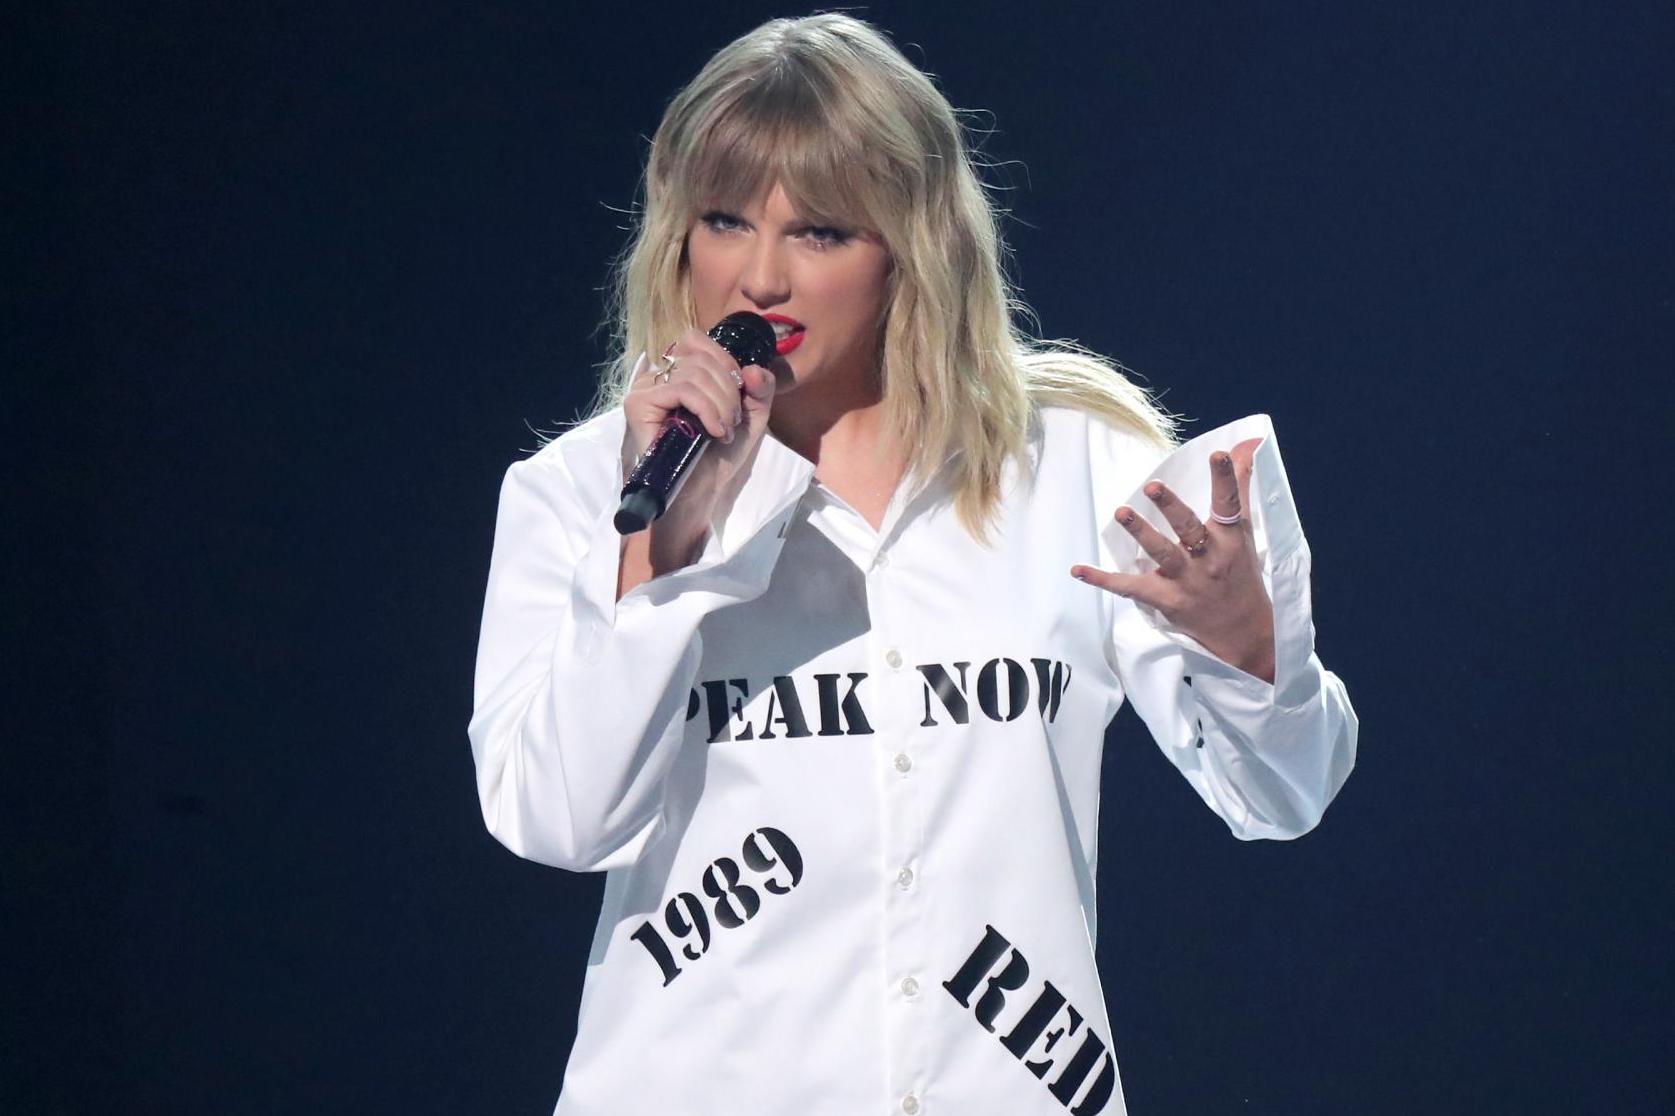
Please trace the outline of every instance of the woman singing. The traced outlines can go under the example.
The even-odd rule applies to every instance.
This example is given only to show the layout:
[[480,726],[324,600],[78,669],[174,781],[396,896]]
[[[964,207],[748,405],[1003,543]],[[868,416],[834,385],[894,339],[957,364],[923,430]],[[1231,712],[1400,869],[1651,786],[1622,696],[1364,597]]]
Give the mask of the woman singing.
[[[515,854],[565,869],[608,873],[558,1114],[1121,1114],[1125,1109],[1094,952],[1096,837],[1103,731],[1126,700],[1201,799],[1242,839],[1294,837],[1314,827],[1354,764],[1357,722],[1341,682],[1314,655],[1307,550],[1269,420],[1254,415],[1175,447],[1171,419],[1107,360],[1021,333],[1002,268],[998,226],[953,109],[933,84],[867,23],[832,14],[768,23],[720,51],[672,101],[652,141],[634,239],[620,267],[613,311],[621,350],[592,416],[505,473],[468,726],[487,828]],[[692,412],[713,439],[663,517],[626,538],[612,525],[625,477],[677,406]],[[763,315],[776,329],[776,356],[743,367],[704,331],[738,310]]]

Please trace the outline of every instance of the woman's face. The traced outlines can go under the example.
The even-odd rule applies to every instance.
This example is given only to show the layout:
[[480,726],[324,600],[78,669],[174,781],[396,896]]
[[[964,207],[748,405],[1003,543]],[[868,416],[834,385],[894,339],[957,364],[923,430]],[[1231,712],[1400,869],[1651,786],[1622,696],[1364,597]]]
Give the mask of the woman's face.
[[688,234],[687,253],[691,290],[700,323],[706,327],[740,309],[756,312],[775,324],[781,358],[776,368],[780,392],[816,384],[844,396],[851,390],[870,391],[878,360],[879,327],[885,302],[890,256],[879,236],[862,230],[815,225],[801,217],[778,184],[742,212],[705,210]]

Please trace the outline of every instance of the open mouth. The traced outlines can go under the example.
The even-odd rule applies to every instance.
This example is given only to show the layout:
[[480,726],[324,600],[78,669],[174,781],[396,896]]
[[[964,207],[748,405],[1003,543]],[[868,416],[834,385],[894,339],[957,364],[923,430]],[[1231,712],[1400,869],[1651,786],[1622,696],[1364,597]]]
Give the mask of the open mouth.
[[774,329],[776,341],[776,352],[780,355],[785,355],[799,346],[806,331],[801,323],[781,315],[762,315]]

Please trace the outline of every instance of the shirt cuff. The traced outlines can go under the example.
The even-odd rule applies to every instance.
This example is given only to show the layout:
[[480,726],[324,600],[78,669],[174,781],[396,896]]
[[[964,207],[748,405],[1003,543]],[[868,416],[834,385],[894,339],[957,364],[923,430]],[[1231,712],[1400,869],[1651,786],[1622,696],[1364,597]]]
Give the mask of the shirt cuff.
[[[1313,659],[1314,631],[1309,590],[1310,556],[1269,415],[1258,414],[1239,419],[1193,438],[1162,460],[1124,502],[1169,540],[1176,532],[1144,492],[1144,484],[1155,478],[1169,487],[1202,520],[1209,520],[1211,481],[1208,456],[1252,438],[1262,438],[1254,456],[1248,507],[1243,512],[1250,518],[1264,583],[1275,616],[1275,680],[1273,685],[1220,659],[1151,606],[1138,601],[1132,603],[1150,625],[1183,650],[1186,669],[1200,695],[1224,708],[1244,707],[1253,712],[1300,707],[1316,696],[1319,678]],[[1118,572],[1149,573],[1158,568],[1129,532],[1112,518],[1102,530],[1102,538]]]
[[694,564],[651,578],[616,600],[622,539],[613,522],[624,477],[620,454],[614,452],[616,484],[594,522],[586,549],[578,563],[575,591],[578,605],[585,605],[608,626],[614,626],[619,609],[653,607],[694,591],[717,595],[716,606],[752,599],[765,591],[778,556],[789,521],[813,474],[815,465],[767,433],[763,434],[743,485],[728,507],[716,509],[702,553]]

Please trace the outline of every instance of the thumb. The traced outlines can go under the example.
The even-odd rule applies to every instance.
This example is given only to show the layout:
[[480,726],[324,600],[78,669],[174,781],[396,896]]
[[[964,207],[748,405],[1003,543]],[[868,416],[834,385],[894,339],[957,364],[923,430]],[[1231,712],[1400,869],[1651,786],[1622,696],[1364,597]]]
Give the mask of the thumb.
[[740,369],[744,392],[743,405],[747,415],[754,422],[764,420],[771,407],[777,388],[776,378],[771,371],[755,365],[748,365]]
[[757,365],[745,365],[741,370],[746,395],[763,403],[770,402],[777,386],[776,378],[772,372]]

